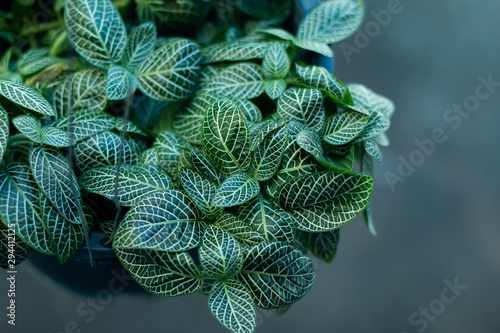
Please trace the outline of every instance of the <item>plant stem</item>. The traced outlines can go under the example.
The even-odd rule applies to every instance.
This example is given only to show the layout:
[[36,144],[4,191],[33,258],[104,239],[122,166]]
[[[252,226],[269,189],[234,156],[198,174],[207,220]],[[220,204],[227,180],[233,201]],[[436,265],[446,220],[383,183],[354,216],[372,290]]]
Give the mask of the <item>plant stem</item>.
[[60,28],[64,26],[64,22],[62,20],[58,20],[56,21],[50,22],[36,26],[31,27],[22,31],[21,30],[20,36],[24,36],[41,32],[57,28]]
[[51,47],[49,54],[51,56],[55,56],[59,54],[62,50],[61,51],[61,46],[63,45],[67,38],[67,34],[65,30],[63,30],[55,41]]

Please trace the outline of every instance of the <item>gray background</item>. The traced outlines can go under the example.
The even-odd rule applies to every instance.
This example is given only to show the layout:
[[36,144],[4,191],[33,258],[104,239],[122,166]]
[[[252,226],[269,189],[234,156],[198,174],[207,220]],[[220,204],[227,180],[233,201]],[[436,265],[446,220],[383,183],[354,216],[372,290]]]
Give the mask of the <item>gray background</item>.
[[[333,264],[316,263],[317,277],[311,292],[281,317],[260,311],[258,332],[409,332],[500,332],[500,326],[500,236],[500,191],[499,182],[500,158],[498,154],[500,87],[455,129],[443,120],[444,113],[455,104],[461,104],[479,85],[478,77],[492,75],[495,81],[500,81],[500,1],[438,0],[401,0],[403,11],[391,17],[391,22],[348,62],[339,46],[335,46],[335,74],[345,82],[359,82],[392,99],[397,107],[389,133],[391,146],[383,150],[385,163],[376,166],[376,183],[372,206],[379,236],[372,238],[361,219],[356,219],[341,229],[341,244]],[[27,261],[19,267],[17,286],[18,317],[16,330],[7,326],[1,309],[0,332],[64,332],[66,323],[73,320],[83,332],[226,332],[211,315],[206,305],[206,296],[194,295],[173,299],[121,292],[88,324],[75,310],[87,298],[44,279]],[[407,159],[417,147],[413,140],[430,138],[434,128],[443,128],[448,138],[402,183],[398,183],[392,192],[384,176],[387,171],[397,173],[399,155]],[[452,283],[455,278],[467,288],[426,327],[409,325],[409,316],[420,308],[438,304],[446,279]],[[390,0],[367,1],[367,15],[364,26],[373,19],[369,11],[386,9]],[[0,278],[0,293],[3,300],[7,287],[5,278]],[[353,37],[345,42],[355,46]]]

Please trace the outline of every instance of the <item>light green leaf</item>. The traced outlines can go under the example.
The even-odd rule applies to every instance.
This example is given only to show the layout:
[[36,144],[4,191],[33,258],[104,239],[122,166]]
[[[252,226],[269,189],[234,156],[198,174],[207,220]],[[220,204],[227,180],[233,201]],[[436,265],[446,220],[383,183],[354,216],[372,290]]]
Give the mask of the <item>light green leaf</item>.
[[335,256],[339,242],[339,228],[331,231],[315,233],[316,232],[305,232],[306,245],[309,250],[318,258],[328,263],[332,262]]
[[268,34],[269,35],[280,38],[280,39],[288,41],[293,41],[295,38],[291,33],[283,29],[279,28],[269,28],[265,29],[262,29],[256,30],[260,33]]
[[210,310],[216,319],[232,332],[239,333],[253,333],[256,325],[256,314],[250,294],[246,287],[241,282],[231,279],[230,280],[218,281],[213,284],[208,302]]
[[285,49],[277,43],[273,43],[268,49],[262,62],[262,69],[265,76],[270,79],[282,79],[286,77],[289,71],[290,67],[290,61],[287,54]]
[[277,111],[280,117],[291,120],[296,120],[315,130],[319,130],[322,128],[325,118],[325,110],[323,102],[323,97],[321,93],[318,89],[296,88],[288,88],[278,100],[277,105]]
[[235,174],[225,179],[219,187],[218,187],[212,202],[212,205],[216,207],[233,207],[241,204],[257,196],[260,190],[259,182],[246,174]]
[[375,137],[385,132],[390,126],[390,121],[387,117],[382,114],[375,112],[373,112],[370,116],[366,125],[361,133],[353,142],[359,142],[366,141]]
[[353,140],[362,132],[368,122],[369,116],[359,112],[347,110],[333,115],[328,118],[322,131],[323,133],[323,139],[328,143],[334,145],[343,145]]
[[174,253],[150,250],[130,249],[114,249],[114,250],[120,261],[137,283],[150,292],[159,295],[173,297],[186,295],[197,291],[201,288],[202,282],[202,273],[193,260],[186,252]]
[[254,246],[247,251],[242,270],[236,277],[240,281],[247,287],[252,295],[253,302],[257,306],[265,309],[280,308],[296,302],[302,298],[311,288],[315,278],[315,271],[311,259],[303,254],[292,246],[281,242],[267,242]]
[[15,258],[15,264],[18,265],[27,258],[29,247],[27,244],[22,241],[20,237],[15,237],[14,242],[12,240],[13,235],[9,231],[9,230],[3,221],[0,218],[0,267],[6,269],[11,269],[12,262],[9,262],[9,254],[13,254]]
[[316,66],[301,66],[296,63],[296,74],[298,75],[297,82],[307,86],[317,88],[324,92],[328,95],[332,97],[339,106],[347,108],[352,103],[350,94],[345,85],[328,72],[325,68]]
[[390,100],[383,96],[375,93],[363,85],[359,84],[349,84],[348,87],[352,97],[354,104],[362,107],[367,110],[370,115],[375,112],[376,113],[384,115],[389,120],[394,112],[395,108],[394,104]]
[[117,229],[116,235],[113,243],[113,247],[119,249],[148,249],[161,251],[174,252],[186,251],[199,245],[201,240],[203,225],[200,223],[201,215],[196,207],[186,195],[179,191],[175,190],[168,190],[166,191],[156,192],[141,198],[127,213]]
[[49,255],[54,255],[55,253],[53,245],[50,241],[50,237],[44,226],[43,219],[40,213],[40,209],[38,201],[38,192],[39,190],[28,166],[20,163],[11,163],[4,169],[0,167],[0,215],[3,222],[8,225],[13,223],[16,236],[20,238],[31,247],[40,252]]
[[377,162],[382,163],[383,161],[382,155],[379,147],[378,144],[377,144],[371,140],[367,140],[365,144],[365,150],[367,154],[374,158]]
[[317,158],[322,158],[324,155],[324,151],[321,143],[321,139],[319,135],[315,131],[308,129],[303,129],[296,137],[296,141],[299,146],[303,149]]
[[359,1],[345,0],[330,1],[323,2],[309,13],[301,23],[297,32],[296,38],[300,41],[307,41],[328,44],[335,43],[346,38],[355,32],[361,24],[364,14],[364,7]]
[[3,157],[5,150],[7,146],[7,139],[8,141],[10,131],[9,118],[7,111],[0,105],[0,162],[3,158]]
[[267,136],[262,144],[257,147],[253,152],[253,157],[250,169],[252,172],[255,179],[259,181],[264,181],[272,177],[276,172],[281,164],[281,161],[284,150],[288,142],[288,127],[283,127],[274,133]]
[[[81,195],[79,189],[78,181],[65,156],[57,150],[36,147],[31,149],[29,159],[34,178],[42,191],[62,216],[69,221],[76,224],[82,224],[78,209],[82,206]],[[76,199],[74,196],[72,187],[76,188]]]
[[305,40],[295,40],[294,43],[297,46],[303,49],[318,53],[326,57],[332,58],[334,54],[333,51],[329,45],[324,43]]
[[40,142],[50,146],[57,147],[69,147],[72,143],[69,136],[67,132],[61,129],[50,126],[46,126],[41,128],[40,133]]
[[201,53],[198,45],[188,40],[177,40],[163,45],[157,49],[137,67],[135,73],[139,82],[139,87],[141,91],[150,97],[163,101],[173,101],[186,99],[194,92],[198,79],[200,67]]
[[268,80],[264,82],[264,86],[266,94],[272,99],[274,100],[281,96],[285,90],[287,86],[287,84],[285,80],[281,79],[276,79],[278,80]]
[[258,107],[252,102],[246,99],[240,98],[226,98],[233,102],[241,112],[243,116],[244,116],[247,122],[251,122],[256,123],[262,121],[262,114]]
[[24,135],[29,139],[34,142],[41,143],[40,133],[41,127],[39,121],[35,118],[31,116],[16,116],[12,121],[14,125],[18,130],[18,131]]
[[226,230],[230,233],[241,243],[248,246],[252,246],[263,242],[266,240],[262,234],[256,231],[246,222],[240,219],[234,215],[230,213],[225,212],[218,216],[215,222],[216,225]]
[[22,55],[16,63],[17,71],[23,76],[28,76],[36,73],[47,67],[52,65],[58,62],[57,58],[52,56],[48,56],[49,52],[48,48],[39,48],[35,49],[29,50]]
[[151,23],[144,23],[134,28],[129,36],[122,62],[127,70],[133,73],[137,66],[139,65],[153,53],[157,38],[157,33],[156,26]]
[[[123,206],[133,206],[144,196],[152,193],[156,191],[163,191],[173,187],[173,183],[167,174],[158,167],[150,165],[140,166],[142,165],[121,165],[118,180],[117,195],[118,203]],[[114,200],[115,194],[116,172],[116,166],[107,166],[92,169],[86,172],[79,178],[83,188],[89,192],[101,195],[111,200]]]
[[[110,132],[102,132],[80,142],[75,148],[75,156],[78,166],[83,172],[97,167],[111,165],[115,165],[119,157],[119,153],[121,142],[120,136]],[[137,164],[139,157],[136,150],[135,150],[126,139],[123,144],[123,164]]]
[[250,99],[260,96],[264,91],[264,75],[259,65],[252,63],[239,63],[228,67],[215,75],[210,81],[201,87],[202,91],[209,94],[219,95],[224,97],[229,96],[236,98]]
[[212,203],[214,197],[217,189],[217,185],[199,174],[188,169],[182,169],[180,176],[182,186],[188,195],[201,211],[201,212],[211,219],[221,213],[221,209],[213,206]]
[[66,0],[64,14],[65,24],[68,34],[68,38],[77,52],[90,63],[98,67],[105,68],[113,62],[118,62],[122,57],[127,41],[127,36],[126,29],[121,16],[110,0]]
[[133,93],[136,89],[135,79],[131,73],[121,66],[115,65],[111,65],[108,69],[107,78],[106,95],[109,100],[121,100],[126,98],[129,94]]
[[209,225],[205,230],[199,250],[200,263],[202,268],[209,276],[221,279],[225,279],[230,278],[237,274],[241,269],[243,261],[242,250],[236,239],[229,232],[222,228],[214,225]]
[[0,80],[0,95],[10,101],[20,106],[44,115],[54,116],[55,114],[54,110],[44,97],[37,92],[33,89],[21,83],[16,83],[16,82]]
[[111,130],[115,127],[115,117],[98,110],[96,111],[83,110],[73,115],[72,119],[68,116],[61,119],[51,125],[58,128],[59,128],[70,134],[74,142],[78,142],[100,133]]
[[107,81],[105,71],[98,69],[89,69],[76,72],[74,75],[66,77],[63,83],[59,84],[54,91],[53,100],[53,104],[61,116],[69,114],[69,107],[76,112],[82,110],[95,112],[96,111],[103,111],[107,103],[106,90]]
[[204,114],[209,106],[217,101],[219,97],[208,94],[202,93],[196,95],[186,107],[181,109],[175,114],[173,122],[173,127],[176,133],[184,140],[190,143],[198,145],[202,145],[202,127]]
[[294,226],[294,221],[290,214],[263,197],[262,195],[258,195],[257,197],[243,204],[238,210],[238,216],[255,230],[264,236],[266,241],[282,241],[293,245],[295,239]]
[[233,102],[226,100],[220,100],[209,107],[204,117],[202,131],[202,138],[203,150],[207,157],[223,174],[230,175],[242,172],[247,170],[251,161],[249,152],[250,140],[250,136],[248,126],[242,114]]

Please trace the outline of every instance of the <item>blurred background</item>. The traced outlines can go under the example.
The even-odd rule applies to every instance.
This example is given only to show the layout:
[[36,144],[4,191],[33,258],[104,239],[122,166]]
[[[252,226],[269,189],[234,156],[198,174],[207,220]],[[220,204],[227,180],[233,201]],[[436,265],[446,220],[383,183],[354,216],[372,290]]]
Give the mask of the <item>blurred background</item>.
[[[311,292],[282,316],[258,310],[258,333],[277,332],[324,332],[439,333],[500,332],[500,187],[499,125],[500,121],[500,1],[440,0],[366,0],[367,14],[360,33],[335,46],[335,75],[345,82],[360,82],[395,101],[396,109],[388,135],[392,141],[390,147],[383,149],[384,163],[376,166],[373,211],[378,235],[374,238],[359,218],[342,227],[340,246],[332,265],[316,261],[317,277]],[[104,333],[111,332],[228,332],[211,316],[205,295],[193,295],[172,299],[128,292],[127,288],[110,298],[102,293],[82,295],[41,277],[36,268],[28,261],[17,267],[17,324],[14,329],[6,324],[5,317],[0,320],[0,332],[40,332],[44,333],[79,332]],[[1,299],[8,288],[6,279],[0,278]],[[106,305],[92,307],[92,298],[105,300]],[[435,131],[441,132],[438,143],[432,135]],[[427,143],[427,149],[420,148],[416,141]],[[404,159],[412,167],[401,168]]]

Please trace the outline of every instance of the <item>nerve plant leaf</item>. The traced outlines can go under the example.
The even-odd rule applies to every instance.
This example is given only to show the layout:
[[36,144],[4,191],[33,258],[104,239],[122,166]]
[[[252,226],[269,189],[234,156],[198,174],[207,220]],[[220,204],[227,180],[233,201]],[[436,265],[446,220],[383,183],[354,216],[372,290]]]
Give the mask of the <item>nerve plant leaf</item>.
[[133,93],[136,89],[136,79],[133,74],[129,72],[121,66],[115,65],[111,65],[108,70],[107,77],[106,95],[109,100],[121,100],[126,98],[129,94]]
[[335,256],[339,242],[339,228],[334,230],[325,232],[303,232],[307,248],[318,258],[328,263],[332,262]]
[[128,38],[128,40],[123,57],[122,62],[127,70],[133,73],[138,65],[139,65],[153,53],[157,38],[157,31],[155,25],[151,23],[144,23],[134,28]]
[[276,172],[281,164],[281,161],[284,150],[288,141],[288,128],[285,126],[278,130],[274,133],[269,135],[265,138],[263,143],[254,149],[252,162],[250,168],[254,178],[259,181],[264,181],[272,177]]
[[360,112],[352,111],[345,111],[333,115],[328,118],[322,131],[323,133],[323,139],[328,143],[332,145],[343,145],[353,140],[363,131],[368,122],[369,116]]
[[277,43],[273,43],[268,49],[262,62],[262,69],[265,76],[270,79],[282,79],[286,77],[289,71],[290,67],[290,61],[285,49]]
[[294,88],[288,88],[279,99],[277,105],[277,112],[282,118],[299,121],[306,125],[312,129],[319,130],[322,128],[325,118],[325,111],[323,101],[323,97],[321,93],[318,89]]
[[185,251],[198,246],[201,240],[203,228],[201,221],[201,215],[196,207],[186,195],[179,191],[175,190],[166,190],[168,191],[156,192],[142,198],[127,213],[119,226],[113,243],[113,247],[119,249],[146,249],[162,251],[175,252]]
[[5,150],[7,146],[7,141],[9,137],[10,129],[9,123],[9,119],[7,111],[0,105],[0,162],[3,158],[3,157]]
[[217,189],[212,204],[216,207],[232,207],[237,206],[257,196],[260,190],[259,182],[246,174],[235,174],[225,179]]
[[230,280],[218,281],[213,284],[211,289],[208,304],[210,309],[215,318],[232,332],[239,333],[253,333],[256,325],[256,314],[250,293],[246,287],[240,282],[230,278]]
[[219,208],[212,205],[212,203],[216,193],[217,185],[199,174],[188,169],[182,169],[180,176],[182,186],[188,195],[201,211],[205,215],[210,218],[214,218],[223,211]]
[[193,260],[186,252],[174,253],[153,250],[133,249],[121,249],[115,248],[114,250],[122,264],[137,282],[144,288],[152,293],[164,296],[174,297],[186,295],[197,291],[201,288],[202,282],[202,273]]
[[225,212],[218,216],[215,222],[216,225],[226,230],[237,239],[240,243],[245,245],[252,246],[263,242],[266,240],[262,234],[254,230],[248,223],[234,215],[227,212]]
[[115,126],[116,121],[115,117],[98,110],[90,111],[92,110],[82,110],[71,117],[67,116],[52,124],[55,128],[59,128],[71,135],[73,142],[78,142],[100,133],[112,130]]
[[98,67],[105,68],[112,63],[120,60],[124,52],[127,41],[127,36],[126,29],[121,16],[110,0],[66,0],[64,17],[69,39],[76,51],[90,63]]
[[298,76],[298,83],[311,87],[319,89],[324,92],[333,97],[334,101],[343,107],[347,107],[352,104],[351,96],[345,85],[337,79],[323,67],[313,66],[301,66],[296,63],[296,73]]
[[54,127],[48,126],[44,127],[40,127],[39,121],[30,116],[19,116],[15,118],[14,117],[13,122],[14,126],[24,135],[30,140],[38,143],[42,143],[50,146],[59,147],[67,147],[71,145],[71,141],[68,133],[61,129]]
[[246,254],[241,272],[235,277],[248,288],[252,296],[252,299],[255,305],[261,308],[268,309],[279,308],[295,302],[302,298],[311,289],[315,276],[315,271],[311,259],[303,254],[292,246],[285,243],[277,242],[265,242],[257,245],[249,249]]
[[55,114],[54,110],[45,98],[33,89],[20,83],[9,81],[0,80],[0,96],[20,106],[41,114],[45,115],[54,116]]

